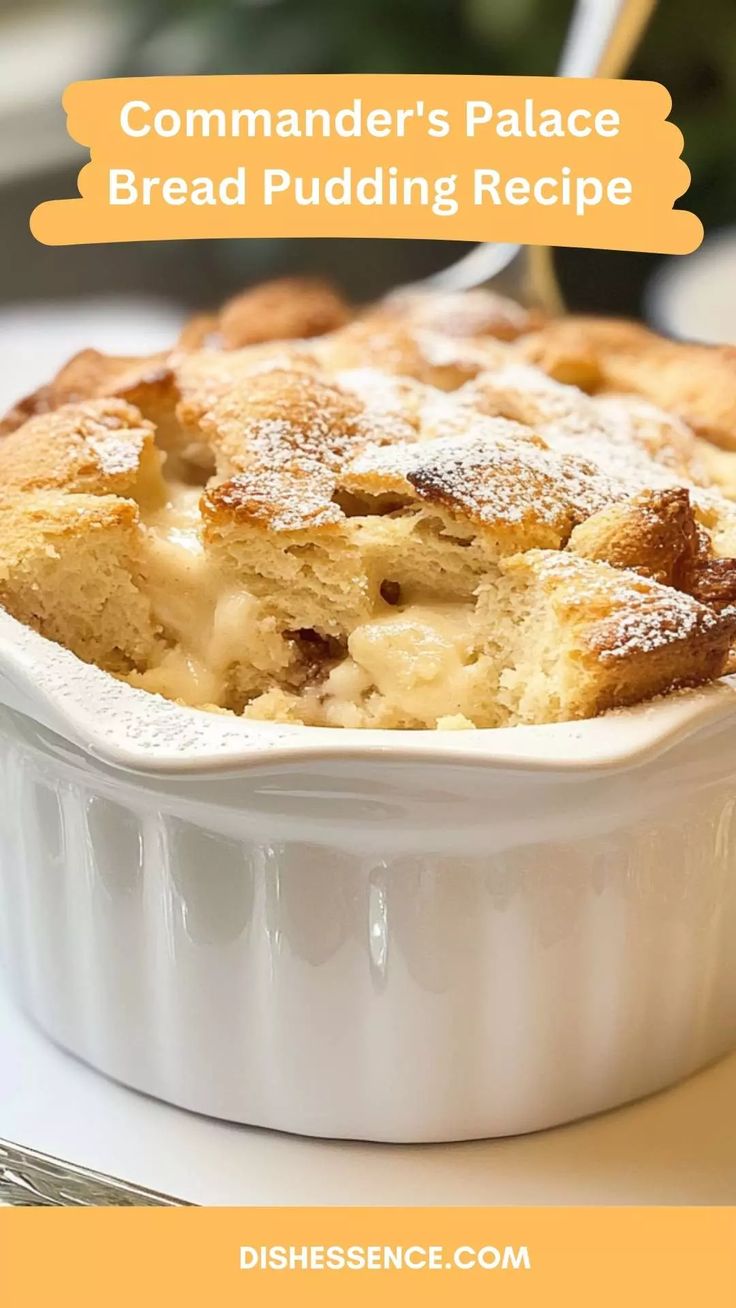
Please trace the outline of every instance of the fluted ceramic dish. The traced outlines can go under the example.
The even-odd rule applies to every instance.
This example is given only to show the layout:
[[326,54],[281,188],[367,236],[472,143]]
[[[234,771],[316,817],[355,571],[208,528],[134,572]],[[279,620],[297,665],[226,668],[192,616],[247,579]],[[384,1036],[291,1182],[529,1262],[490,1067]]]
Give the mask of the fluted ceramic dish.
[[355,731],[282,726],[187,710],[121,684],[0,613],[1,902],[0,945],[9,980],[24,1008],[55,1041],[114,1078],[173,1103],[217,1117],[319,1136],[395,1141],[440,1141],[532,1131],[610,1107],[665,1086],[736,1046],[736,689],[728,682],[587,722],[534,728],[439,733]]

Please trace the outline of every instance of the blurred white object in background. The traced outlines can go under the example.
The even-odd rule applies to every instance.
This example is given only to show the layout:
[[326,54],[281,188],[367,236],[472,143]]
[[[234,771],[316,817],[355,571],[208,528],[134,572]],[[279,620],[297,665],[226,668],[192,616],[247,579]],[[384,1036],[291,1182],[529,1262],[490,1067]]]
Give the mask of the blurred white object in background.
[[83,162],[86,152],[67,135],[65,117],[60,108],[61,96],[66,86],[73,81],[110,75],[123,44],[129,23],[121,9],[99,4],[92,5],[66,5],[54,10],[29,6],[0,15],[0,44],[3,72],[0,82],[0,176],[5,177],[31,173],[47,167],[61,165],[77,157]]
[[0,409],[4,410],[24,395],[49,380],[64,362],[81,349],[93,347],[109,353],[141,355],[169,347],[177,338],[184,316],[182,309],[161,299],[138,297],[99,296],[72,300],[9,306],[0,310]]
[[646,317],[655,327],[669,335],[709,343],[736,343],[736,227],[720,229],[708,236],[698,251],[685,258],[674,258],[664,261],[649,283],[645,298]]

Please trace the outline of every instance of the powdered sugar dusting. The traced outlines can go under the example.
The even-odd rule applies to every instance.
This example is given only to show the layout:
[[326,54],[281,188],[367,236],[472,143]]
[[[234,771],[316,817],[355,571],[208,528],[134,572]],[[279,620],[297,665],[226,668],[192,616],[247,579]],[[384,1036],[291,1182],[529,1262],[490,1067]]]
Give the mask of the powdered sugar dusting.
[[143,442],[140,432],[129,432],[119,435],[112,432],[88,436],[86,443],[103,475],[110,477],[120,476],[132,471],[138,467]]
[[440,331],[449,336],[474,337],[489,335],[493,337],[505,338],[519,334],[530,326],[530,313],[520,305],[488,290],[479,289],[462,292],[433,293],[421,290],[400,290],[391,294],[384,303],[383,310],[435,331]]
[[231,512],[238,518],[259,524],[275,532],[313,530],[334,525],[343,520],[344,514],[332,500],[335,484],[335,478],[319,464],[307,460],[290,466],[257,467],[236,475],[208,493],[205,509],[215,515]]
[[[404,466],[404,475],[421,499],[438,501],[466,515],[477,524],[493,528],[536,524],[553,528],[563,540],[575,524],[617,498],[617,489],[592,463],[570,456],[560,456],[536,445],[532,439],[509,440],[505,426],[492,428],[493,439],[440,440],[420,445],[410,452]],[[524,540],[512,543],[514,549],[529,547]]]
[[685,424],[644,401],[628,397],[590,397],[574,387],[558,383],[531,365],[513,363],[497,371],[480,375],[458,394],[470,403],[515,417],[533,427],[553,449],[591,459],[620,489],[620,495],[680,484],[699,484],[705,475],[696,452],[692,433]]
[[573,586],[566,603],[579,612],[587,627],[586,643],[603,663],[644,655],[716,632],[722,621],[720,617],[688,595],[653,581],[599,563],[592,571],[589,563],[565,552],[533,556],[533,567],[536,574],[548,582],[563,581]]

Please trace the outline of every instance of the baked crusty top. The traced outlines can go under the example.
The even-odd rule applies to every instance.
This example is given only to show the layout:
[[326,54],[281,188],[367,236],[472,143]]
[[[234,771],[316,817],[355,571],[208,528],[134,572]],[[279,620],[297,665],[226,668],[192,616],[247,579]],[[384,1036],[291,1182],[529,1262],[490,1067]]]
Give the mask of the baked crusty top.
[[[720,675],[729,665],[736,620],[736,395],[736,352],[668,342],[634,324],[569,318],[551,322],[484,291],[448,296],[404,292],[356,315],[322,283],[287,280],[246,292],[215,315],[191,323],[169,354],[120,360],[87,350],[5,417],[0,453],[3,504],[23,549],[0,551],[0,598],[9,610],[86,657],[175,698],[290,720],[361,726],[493,725],[581,716]],[[117,570],[99,567],[83,514],[75,533],[74,495],[132,501]],[[135,642],[109,624],[135,598]],[[68,526],[45,552],[44,505]],[[96,611],[105,640],[91,640]]]

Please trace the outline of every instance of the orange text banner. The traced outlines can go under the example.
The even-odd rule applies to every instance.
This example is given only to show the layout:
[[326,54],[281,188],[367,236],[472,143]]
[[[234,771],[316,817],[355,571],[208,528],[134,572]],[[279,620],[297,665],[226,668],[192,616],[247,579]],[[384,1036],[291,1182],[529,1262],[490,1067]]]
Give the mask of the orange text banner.
[[523,1209],[516,1208],[110,1209],[26,1209],[0,1211],[0,1302],[16,1308],[164,1307],[294,1304],[323,1308],[420,1302],[428,1308],[443,1304],[607,1308],[732,1306],[736,1295],[736,1210],[727,1208]]
[[648,82],[561,78],[367,75],[161,77],[101,80],[72,84],[63,96],[70,135],[92,153],[79,176],[79,198],[46,201],[35,210],[30,223],[37,240],[51,245],[198,238],[283,237],[373,237],[496,241],[678,253],[691,252],[702,240],[702,226],[695,215],[672,207],[689,183],[681,132],[668,118],[672,102],[664,86]]

